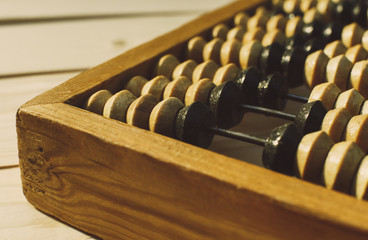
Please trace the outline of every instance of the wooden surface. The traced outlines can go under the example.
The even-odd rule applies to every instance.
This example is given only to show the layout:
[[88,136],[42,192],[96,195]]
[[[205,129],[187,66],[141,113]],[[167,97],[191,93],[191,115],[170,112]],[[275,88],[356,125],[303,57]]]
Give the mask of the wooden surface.
[[0,1],[0,53],[0,120],[0,239],[9,239],[13,240],[22,239],[90,239],[93,238],[38,211],[25,200],[22,192],[18,162],[17,144],[15,126],[15,114],[20,105],[37,95],[55,86],[76,75],[82,70],[92,67],[129,49],[177,27],[205,12],[226,4],[230,0],[202,1],[149,1],[145,0],[135,1],[88,1],[84,0],[72,1],[20,1]]

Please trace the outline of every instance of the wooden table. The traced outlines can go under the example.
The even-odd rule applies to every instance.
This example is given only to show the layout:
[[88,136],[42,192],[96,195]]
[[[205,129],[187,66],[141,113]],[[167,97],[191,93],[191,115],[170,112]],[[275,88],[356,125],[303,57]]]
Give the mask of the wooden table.
[[95,239],[90,236],[60,222],[40,212],[27,202],[22,193],[20,173],[18,165],[15,117],[18,107],[35,96],[63,82],[84,70],[101,63],[131,48],[173,29],[205,12],[226,4],[230,0],[182,1],[170,1],[166,0],[150,1],[146,0],[124,1],[113,0],[103,1],[78,0],[74,1],[45,1],[37,0],[31,1],[11,0],[13,1],[0,1],[0,144],[0,239],[69,239]]

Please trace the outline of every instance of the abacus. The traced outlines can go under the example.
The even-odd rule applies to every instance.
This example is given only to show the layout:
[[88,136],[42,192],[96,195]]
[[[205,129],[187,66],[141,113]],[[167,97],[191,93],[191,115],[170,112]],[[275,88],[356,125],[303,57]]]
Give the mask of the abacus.
[[[319,41],[316,32],[322,32],[320,22],[338,18],[351,11],[346,1],[299,1],[292,0],[272,1],[278,14],[271,15],[269,1],[237,1],[201,17],[179,28],[85,72],[23,105],[17,112],[17,127],[21,173],[24,195],[35,207],[71,225],[104,239],[321,239],[368,239],[368,202],[362,199],[367,198],[367,117],[368,108],[365,78],[368,64],[360,60],[366,57],[366,19],[355,3],[351,21],[322,27],[325,41]],[[310,116],[318,122],[308,134],[302,134],[297,124],[292,124],[298,111],[311,113],[316,105],[318,110]],[[257,113],[275,116],[284,116],[289,122],[262,116]],[[214,136],[215,134],[243,141],[234,141]],[[265,148],[262,158],[262,147],[243,143],[245,140]],[[301,39],[297,36],[301,31],[309,39]],[[311,92],[301,85],[304,81],[309,85]],[[288,19],[283,13],[298,15]],[[338,10],[331,11],[332,5],[338,5]],[[300,117],[306,124],[309,116]],[[304,61],[309,67],[299,68]],[[288,93],[288,87],[297,88]],[[255,165],[265,165],[268,169]]]

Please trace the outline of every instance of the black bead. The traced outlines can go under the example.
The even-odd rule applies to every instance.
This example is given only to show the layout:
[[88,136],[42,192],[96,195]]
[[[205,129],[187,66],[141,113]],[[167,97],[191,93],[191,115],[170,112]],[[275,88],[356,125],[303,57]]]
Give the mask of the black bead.
[[323,30],[322,34],[322,38],[323,38],[325,42],[331,42],[336,40],[340,40],[343,27],[345,27],[338,21],[334,21],[332,22],[327,24]]
[[289,49],[285,50],[285,51],[282,57],[281,64],[281,68],[283,73],[286,78],[286,79],[288,86],[292,88],[297,87],[303,85],[304,68],[305,62],[307,55],[303,48],[301,47],[296,47]]
[[303,47],[305,51],[308,55],[318,50],[319,50],[323,49],[326,45],[326,42],[321,38],[316,38],[318,37],[311,39],[306,41],[306,42]]
[[351,13],[352,21],[357,23],[364,28],[367,27],[367,5],[365,1],[361,0],[356,2],[355,2],[351,10]]
[[302,133],[303,135],[320,130],[324,118],[327,113],[326,109],[323,105],[321,101],[314,101],[302,105],[302,106],[298,112],[294,121],[294,123],[297,127]]
[[280,110],[284,110],[286,103],[286,97],[288,90],[286,79],[282,75],[278,73],[271,74],[273,75],[268,75],[259,83],[258,88],[258,97],[259,105],[263,107]]
[[258,101],[257,93],[258,85],[263,76],[259,69],[255,67],[250,67],[246,69],[240,72],[240,73],[234,81],[237,85],[242,91],[244,96],[244,103],[252,105],[257,105]]
[[179,111],[176,118],[175,127],[175,133],[177,139],[200,147],[207,148],[211,143],[213,139],[214,135],[210,130],[209,132],[207,128],[215,126],[214,122],[215,122],[213,114],[207,106],[201,102],[197,101],[188,106],[185,107]]
[[322,34],[323,28],[324,30],[324,25],[321,21],[317,20],[313,20],[313,21],[305,25],[302,30],[303,34],[303,35],[306,39],[310,39],[316,37],[320,37]]
[[286,49],[295,48],[293,47],[299,46],[303,46],[305,44],[306,40],[301,34],[295,34],[295,35],[289,38],[287,38],[286,43]]
[[332,11],[334,20],[338,20],[341,21],[344,25],[348,24],[352,22],[352,15],[351,17],[352,10],[352,6],[351,1],[341,0],[340,2],[334,5],[334,10]]
[[259,61],[259,66],[262,72],[266,74],[269,74],[280,70],[280,63],[284,48],[278,43],[275,42],[270,45],[263,48]]
[[243,117],[244,113],[239,107],[240,104],[244,102],[242,91],[240,89],[234,82],[228,81],[214,88],[211,92],[209,100],[209,106],[215,117],[217,126],[221,128],[225,128],[225,129],[233,127],[239,124]]
[[269,136],[263,150],[262,159],[263,164],[266,168],[271,169],[275,171],[289,175],[294,175],[294,163],[297,150],[299,144],[301,140],[302,136],[300,132],[297,127],[293,124],[286,124],[281,126],[274,129]]

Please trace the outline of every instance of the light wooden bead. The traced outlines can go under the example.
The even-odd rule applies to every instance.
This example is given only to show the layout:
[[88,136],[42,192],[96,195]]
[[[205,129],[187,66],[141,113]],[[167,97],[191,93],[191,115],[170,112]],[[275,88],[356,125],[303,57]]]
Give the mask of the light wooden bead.
[[305,24],[313,22],[315,20],[322,20],[323,18],[322,16],[314,6],[313,8],[312,8],[308,10],[304,13],[303,20]]
[[361,43],[364,32],[364,30],[356,23],[352,23],[350,24],[345,26],[342,31],[341,39],[345,46],[350,47]]
[[219,85],[225,82],[229,81],[233,81],[238,75],[240,71],[240,70],[235,64],[231,63],[230,63],[219,68],[216,72],[213,79],[213,83],[216,85]]
[[184,76],[180,76],[169,83],[165,88],[163,95],[163,99],[165,99],[171,97],[175,97],[184,102],[184,98],[187,90],[192,83],[192,82],[189,78]]
[[240,25],[245,27],[247,26],[247,22],[249,18],[249,15],[243,12],[240,12],[236,14],[234,18],[234,24],[235,26]]
[[150,94],[146,94],[146,95],[141,96],[132,102],[127,110],[126,119],[127,124],[148,130],[149,126],[149,117],[153,109],[158,103],[158,102],[157,98]]
[[192,78],[193,72],[196,67],[197,67],[197,63],[193,60],[189,59],[179,64],[174,70],[172,75],[172,79],[176,79],[182,76],[188,77],[190,79]]
[[300,3],[299,7],[302,12],[305,12],[310,9],[316,6],[316,2],[318,1],[314,0],[302,0],[304,1],[300,1]]
[[212,79],[219,67],[213,60],[208,60],[200,64],[194,69],[192,77],[192,82],[195,83],[204,78],[207,78]]
[[261,6],[257,7],[257,8],[254,15],[261,15],[267,17],[265,18],[269,18],[271,14],[271,13],[267,8],[263,6]]
[[345,108],[336,108],[338,109],[333,109],[327,112],[327,113],[323,119],[321,127],[321,130],[327,133],[330,137],[333,142],[340,142],[342,139],[343,134],[346,127],[348,123],[352,116],[351,115]]
[[352,191],[352,195],[356,196],[359,200],[360,199],[368,200],[368,156],[365,156],[361,162],[356,175],[355,176],[353,183]]
[[368,114],[368,100],[365,100],[362,105],[361,108],[360,113],[361,115],[366,114]]
[[265,46],[265,47],[270,45],[275,42],[279,43],[282,46],[284,46],[286,39],[286,38],[283,32],[282,32],[278,29],[274,29],[269,31],[267,31],[262,40],[262,45]]
[[256,40],[261,41],[266,33],[262,28],[258,27],[247,31],[244,35],[242,41],[243,44],[245,44],[251,41]]
[[321,15],[322,15],[324,21],[326,22],[331,21],[333,8],[334,6],[333,2],[330,0],[318,0],[317,3],[316,8]]
[[86,103],[84,108],[89,111],[102,115],[104,106],[109,98],[112,96],[111,92],[107,90],[99,90],[90,96]]
[[221,48],[224,42],[222,39],[219,38],[215,38],[206,44],[203,50],[203,57],[204,61],[211,60],[215,61],[217,64],[221,64],[220,55]]
[[279,14],[272,16],[267,22],[266,26],[266,30],[269,31],[275,29],[279,29],[280,31],[284,31],[287,20],[287,19],[284,15],[280,14]]
[[265,26],[268,19],[268,17],[264,15],[259,14],[255,14],[255,15],[249,18],[247,24],[247,29],[252,29],[257,27],[261,27],[261,28],[265,29]]
[[221,65],[225,65],[229,63],[234,63],[237,65],[239,65],[239,55],[240,49],[242,45],[238,40],[234,39],[230,40],[225,41],[221,48],[220,52],[221,64]]
[[198,63],[202,62],[203,61],[202,52],[203,54],[203,49],[206,43],[206,42],[202,37],[198,36],[197,36],[193,38],[188,42],[186,53],[187,59],[191,59]]
[[348,84],[348,88],[353,88],[357,90],[363,97],[367,99],[368,97],[368,60],[364,60],[356,63],[353,66],[350,74],[350,78]]
[[358,144],[359,148],[360,147],[366,154],[368,150],[368,115],[359,115],[352,117],[350,121],[348,122],[344,135],[344,140],[347,141],[352,141]]
[[314,183],[321,184],[321,177],[326,157],[328,154],[334,143],[332,141],[326,133],[322,131],[318,131],[306,135],[303,137],[298,146],[296,157],[296,175],[301,178]]
[[147,82],[142,89],[141,94],[141,95],[150,94],[154,95],[158,100],[162,99],[163,92],[166,86],[170,81],[169,79],[164,76],[160,75]]
[[155,67],[154,74],[154,76],[162,75],[168,78],[170,78],[172,77],[172,73],[173,71],[180,63],[177,58],[173,55],[172,54],[168,54],[161,57],[159,61]]
[[259,67],[258,66],[258,62],[263,48],[262,44],[258,41],[257,40],[253,40],[243,45],[240,50],[239,55],[239,59],[240,65],[242,69],[245,69],[251,66]]
[[334,145],[331,149],[326,158],[323,173],[323,181],[325,186],[329,189],[333,189],[341,192],[350,193],[354,177],[360,163],[364,156],[364,153],[355,142],[339,142]]
[[139,97],[141,93],[143,87],[148,81],[147,79],[141,76],[136,76],[134,77],[128,81],[129,82],[125,85],[125,89],[129,91],[135,95],[137,97]]
[[350,89],[341,93],[337,98],[335,104],[335,108],[339,108],[343,107],[347,109],[352,116],[359,114],[362,105],[365,99],[363,98],[361,94],[354,89]]
[[347,49],[343,43],[339,40],[336,40],[326,45],[323,51],[329,58],[332,58],[345,53]]
[[326,68],[326,79],[328,82],[332,82],[343,91],[347,89],[350,72],[353,66],[353,65],[344,55],[340,55],[338,56],[333,58],[328,61]]
[[367,30],[363,33],[362,40],[362,44],[366,51],[367,50],[368,52],[368,30]]
[[324,106],[327,110],[330,110],[334,108],[337,97],[340,95],[341,91],[334,83],[325,82],[314,87],[310,94],[308,102],[318,101],[317,100],[321,101]]
[[230,30],[229,31],[227,34],[227,40],[235,39],[239,41],[242,41],[242,39],[244,35],[246,32],[246,31],[245,27],[244,27],[240,25],[236,26]]
[[183,108],[184,104],[178,99],[174,97],[170,97],[158,103],[153,109],[150,115],[149,120],[149,130],[169,137],[175,137],[175,133],[174,131],[176,116],[179,110]]
[[287,13],[291,13],[298,9],[299,7],[299,0],[285,0],[283,6],[283,10]]
[[193,103],[193,102],[200,101],[206,104],[208,104],[208,99],[210,94],[212,90],[216,85],[209,79],[202,79],[196,83],[192,84],[188,89],[185,96],[185,105],[189,105]]
[[132,93],[127,90],[122,90],[109,98],[106,103],[103,110],[103,116],[121,121],[126,122],[126,116],[127,110],[130,105],[136,98]]
[[302,30],[304,26],[304,23],[301,17],[300,16],[296,16],[296,17],[290,19],[286,22],[285,29],[285,35],[288,39],[289,38],[297,34],[301,33]]
[[312,88],[321,83],[325,81],[325,73],[327,64],[329,60],[329,59],[324,53],[322,50],[320,50],[308,55],[305,62],[305,74],[304,74],[307,85],[311,88]]
[[346,50],[345,55],[352,63],[355,63],[359,61],[367,59],[368,53],[363,47],[361,44],[358,44],[354,46],[349,48]]
[[227,35],[229,31],[229,29],[227,25],[223,24],[219,24],[215,26],[212,30],[212,37],[215,38],[219,38],[225,40]]

